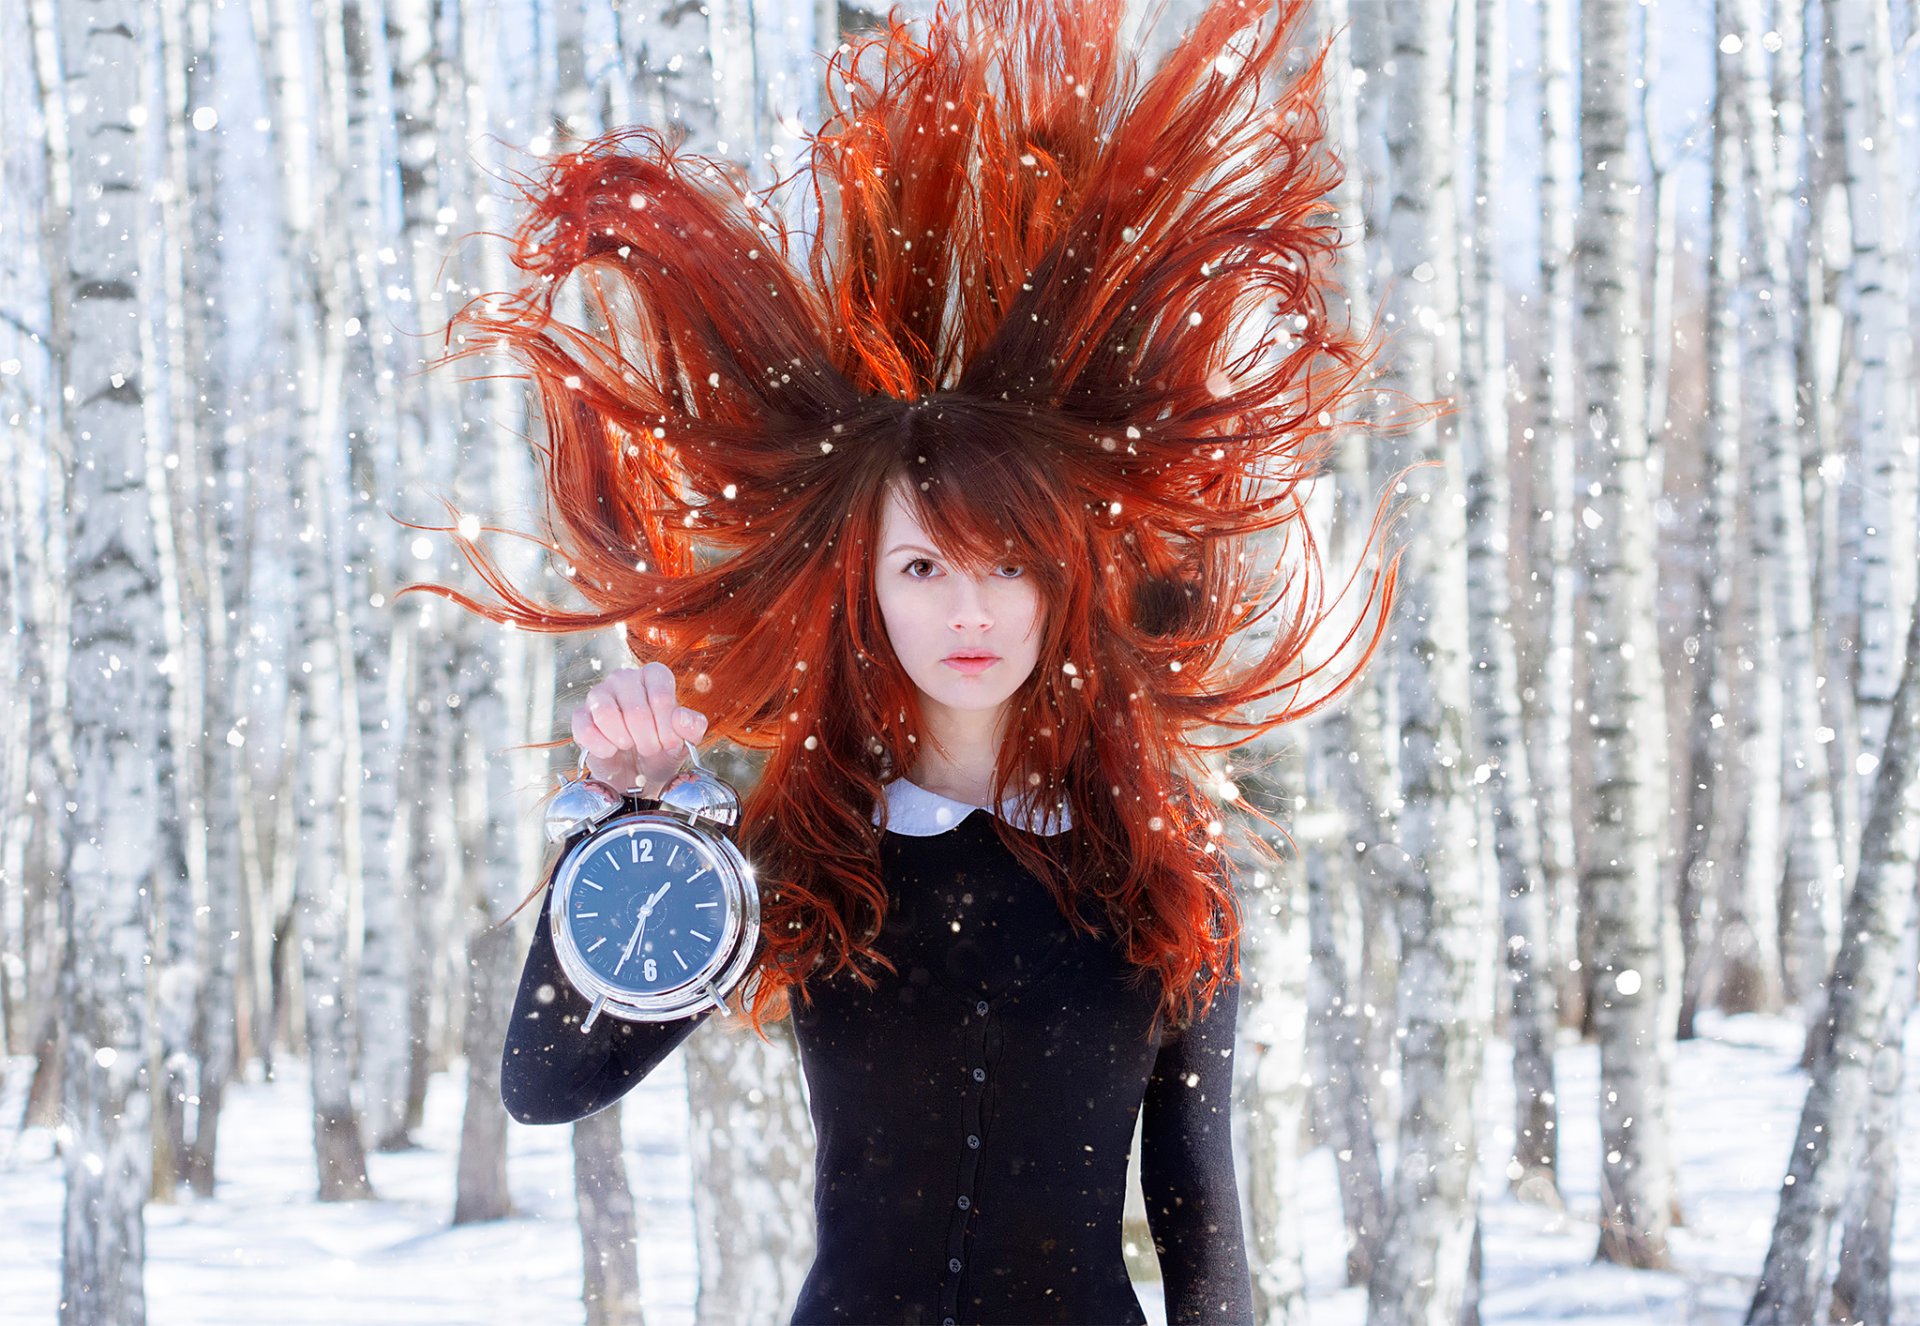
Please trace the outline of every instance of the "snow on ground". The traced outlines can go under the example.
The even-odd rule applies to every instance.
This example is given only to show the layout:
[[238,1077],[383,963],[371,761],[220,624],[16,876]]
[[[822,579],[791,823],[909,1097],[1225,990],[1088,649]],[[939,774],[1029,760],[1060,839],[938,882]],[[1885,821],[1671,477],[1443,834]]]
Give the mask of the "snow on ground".
[[[285,1058],[275,1082],[248,1081],[231,1089],[224,1124],[219,1197],[148,1207],[148,1314],[151,1326],[413,1326],[483,1326],[580,1322],[578,1233],[574,1224],[569,1129],[512,1127],[509,1157],[516,1217],[484,1226],[449,1227],[464,1078],[457,1072],[434,1077],[418,1150],[369,1158],[378,1201],[328,1205],[314,1201],[306,1076]],[[1565,1216],[1518,1203],[1505,1193],[1511,1093],[1505,1043],[1491,1044],[1481,1100],[1485,1263],[1483,1317],[1488,1326],[1550,1323],[1589,1326],[1732,1326],[1740,1321],[1768,1240],[1778,1186],[1806,1084],[1795,1066],[1802,1032],[1790,1019],[1702,1017],[1702,1038],[1678,1047],[1674,1117],[1685,1227],[1674,1232],[1675,1272],[1634,1272],[1592,1263],[1597,1195],[1596,1048],[1572,1043],[1559,1050]],[[690,1326],[696,1285],[683,1064],[675,1055],[628,1097],[624,1117],[629,1169],[640,1210],[642,1293],[650,1326]],[[58,1293],[62,1176],[49,1131],[16,1129],[27,1073],[15,1062],[0,1114],[0,1326],[52,1323]],[[1314,1326],[1359,1326],[1365,1315],[1364,1291],[1340,1286],[1344,1257],[1332,1159],[1323,1147],[1304,1157],[1299,1205]],[[1899,1321],[1920,1320],[1920,1074],[1909,1074],[1903,1112],[1903,1167],[1895,1250]],[[1165,1326],[1158,1283],[1141,1283],[1140,1299],[1156,1326]]]

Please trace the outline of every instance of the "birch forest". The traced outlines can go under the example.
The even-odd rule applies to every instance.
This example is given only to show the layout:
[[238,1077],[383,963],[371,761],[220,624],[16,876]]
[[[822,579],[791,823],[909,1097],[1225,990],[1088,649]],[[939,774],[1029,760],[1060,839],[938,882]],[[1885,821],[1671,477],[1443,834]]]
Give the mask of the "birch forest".
[[[1310,40],[1329,43],[1325,124],[1345,171],[1332,202],[1350,239],[1336,273],[1353,319],[1390,328],[1386,386],[1449,410],[1336,460],[1312,496],[1330,572],[1354,570],[1376,483],[1421,458],[1389,642],[1344,702],[1215,763],[1232,838],[1254,831],[1236,796],[1289,827],[1280,869],[1248,867],[1233,1133],[1256,1304],[1262,1325],[1508,1322],[1916,1323],[1920,1310],[1920,1093],[1904,1070],[1920,955],[1920,409],[1913,358],[1920,5],[1890,0],[1318,0]],[[567,1130],[523,1129],[500,1105],[498,1055],[534,911],[505,923],[548,859],[535,801],[577,762],[566,719],[599,675],[631,663],[618,640],[506,632],[409,583],[474,584],[463,542],[565,603],[565,572],[504,531],[540,528],[529,399],[513,377],[427,370],[449,315],[473,294],[509,288],[516,183],[548,156],[614,125],[680,125],[689,146],[762,188],[794,172],[823,113],[822,54],[886,14],[842,0],[7,0],[0,7],[0,1021],[0,1325],[234,1321],[785,1322],[813,1254],[811,1125],[789,1028],[767,1043],[701,1030],[639,1095]],[[1136,1181],[1121,1239],[1144,1305],[1159,1274]],[[1129,38],[1149,65],[1198,4],[1172,0]]]

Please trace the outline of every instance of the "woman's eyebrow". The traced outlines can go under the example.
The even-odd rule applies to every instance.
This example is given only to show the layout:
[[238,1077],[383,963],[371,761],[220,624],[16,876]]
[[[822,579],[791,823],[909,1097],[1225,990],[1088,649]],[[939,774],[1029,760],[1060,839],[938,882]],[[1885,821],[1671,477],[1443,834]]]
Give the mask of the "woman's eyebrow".
[[895,553],[903,551],[913,551],[925,553],[931,556],[940,556],[936,551],[916,544],[906,543],[897,543],[886,550],[885,555],[889,556]]

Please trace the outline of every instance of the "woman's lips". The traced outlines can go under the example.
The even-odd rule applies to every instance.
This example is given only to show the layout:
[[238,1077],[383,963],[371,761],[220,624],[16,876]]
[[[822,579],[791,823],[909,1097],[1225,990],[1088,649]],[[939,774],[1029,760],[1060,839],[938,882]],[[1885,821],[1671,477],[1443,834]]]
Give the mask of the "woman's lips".
[[945,664],[967,675],[977,675],[1001,660],[998,656],[984,655],[950,656],[942,660]]

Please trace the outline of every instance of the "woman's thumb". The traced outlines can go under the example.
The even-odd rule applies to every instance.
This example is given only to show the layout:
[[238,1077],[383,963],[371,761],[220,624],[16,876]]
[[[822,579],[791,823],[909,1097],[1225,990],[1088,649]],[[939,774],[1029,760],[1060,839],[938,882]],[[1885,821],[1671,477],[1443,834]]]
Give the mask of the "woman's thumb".
[[697,739],[704,732],[706,725],[706,718],[696,711],[683,707],[677,710],[675,717],[678,728],[688,737]]

